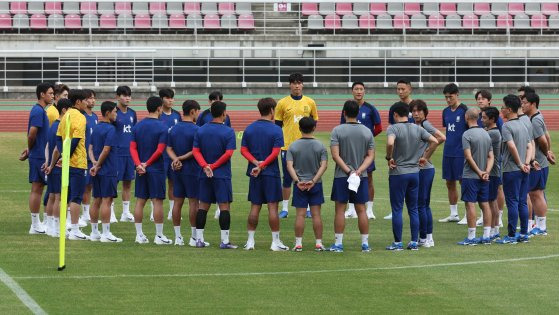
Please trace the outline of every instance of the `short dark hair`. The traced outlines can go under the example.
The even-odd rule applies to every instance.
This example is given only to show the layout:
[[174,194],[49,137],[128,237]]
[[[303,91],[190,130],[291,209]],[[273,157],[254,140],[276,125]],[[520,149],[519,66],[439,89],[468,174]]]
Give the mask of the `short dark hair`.
[[459,92],[458,86],[454,83],[450,83],[446,85],[445,86],[443,90],[443,94],[458,94]]
[[169,98],[174,98],[174,96],[175,94],[173,90],[169,88],[163,88],[159,90],[159,96],[162,98],[166,97]]
[[358,85],[361,85],[364,89],[365,87],[364,83],[360,81],[355,81],[357,82],[353,82],[351,89],[353,90],[354,87]]
[[101,105],[101,112],[102,116],[105,116],[107,112],[111,112],[112,111],[116,108],[117,104],[115,102],[109,101],[104,101]]
[[392,107],[394,113],[398,114],[398,116],[403,117],[408,117],[409,113],[410,107],[409,105],[403,102],[400,101],[393,104]]
[[96,95],[94,91],[95,90],[89,89],[83,89],[85,96],[86,99],[91,97],[95,97]]
[[534,103],[536,104],[536,108],[539,108],[540,99],[538,95],[535,93],[527,93],[523,96],[525,96],[526,101],[530,103]]
[[258,101],[257,107],[261,116],[265,116],[270,114],[272,111],[272,109],[275,109],[277,103],[276,102],[273,98],[267,97],[269,98],[263,98]]
[[215,118],[222,116],[223,114],[226,110],[226,103],[225,103],[221,101],[217,101],[211,104],[210,110],[212,117]]
[[212,91],[209,95],[209,101],[222,101],[223,99],[223,94],[219,91]]
[[65,84],[58,84],[54,86],[54,94],[56,96],[54,97],[59,96],[65,91],[69,92],[70,90],[70,88]]
[[475,93],[475,100],[477,100],[479,95],[480,95],[484,98],[488,99],[490,102],[492,98],[492,94],[489,91],[485,90],[480,90]]
[[43,93],[46,94],[49,89],[52,88],[54,93],[54,85],[51,83],[45,82],[41,82],[43,83],[38,84],[36,88],[36,95],[38,100],[42,99],[41,98],[41,94]]
[[523,91],[526,94],[531,93],[535,93],[535,89],[533,87],[529,86],[524,86],[524,85],[520,87],[519,87],[517,91],[519,92]]
[[126,86],[118,86],[116,90],[116,95],[119,96],[123,95],[126,96],[131,96],[132,93],[130,87]]
[[499,121],[498,120],[499,114],[499,110],[495,107],[490,106],[492,107],[487,107],[482,110],[486,115],[489,119],[491,119],[495,122]]
[[415,99],[417,100],[412,100],[409,105],[409,110],[411,111],[416,110],[421,111],[423,112],[425,117],[427,117],[429,112],[427,105],[424,100],[419,99]]
[[191,110],[200,110],[201,107],[200,106],[198,102],[194,100],[187,100],[183,102],[182,107],[183,113],[185,116],[189,115]]
[[297,72],[295,73],[290,74],[288,79],[289,83],[302,82],[300,83],[304,82],[304,79],[302,74]]
[[72,105],[75,105],[77,101],[82,101],[86,99],[86,95],[84,91],[85,90],[77,89],[71,89],[69,92],[68,98],[72,103]]
[[354,100],[347,100],[344,104],[343,109],[343,113],[349,118],[355,118],[358,116],[359,112],[359,104]]
[[146,102],[146,107],[149,113],[153,113],[157,111],[158,108],[162,106],[162,101],[160,97],[154,96],[152,96],[148,98]]
[[504,106],[511,109],[512,111],[517,112],[518,110],[521,106],[521,102],[518,96],[517,95],[509,94],[503,98]]
[[299,128],[301,132],[307,134],[312,133],[316,125],[316,121],[311,117],[304,117],[299,120]]
[[397,82],[397,84],[405,84],[409,86],[411,86],[411,81],[409,79],[405,78],[400,78]]
[[56,109],[57,109],[59,114],[62,115],[62,110],[70,108],[73,105],[71,100],[67,99],[62,99],[58,101],[56,105]]

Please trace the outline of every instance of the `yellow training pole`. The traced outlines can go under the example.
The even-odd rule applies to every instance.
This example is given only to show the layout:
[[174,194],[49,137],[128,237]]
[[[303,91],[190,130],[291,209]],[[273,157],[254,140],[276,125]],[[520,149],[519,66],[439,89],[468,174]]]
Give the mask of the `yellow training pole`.
[[69,176],[69,165],[71,145],[70,130],[70,119],[69,115],[66,115],[65,120],[65,137],[63,142],[62,159],[62,173],[61,190],[60,213],[60,226],[59,249],[59,260],[58,271],[64,270],[65,266],[65,249],[66,227],[67,200],[68,196]]

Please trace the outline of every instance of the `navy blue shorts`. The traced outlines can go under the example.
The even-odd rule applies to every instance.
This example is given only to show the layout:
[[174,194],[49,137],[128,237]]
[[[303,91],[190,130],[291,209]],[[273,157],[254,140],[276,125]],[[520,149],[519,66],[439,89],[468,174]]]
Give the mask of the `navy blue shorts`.
[[320,205],[324,203],[324,199],[322,183],[316,183],[310,191],[302,191],[294,184],[293,189],[292,206],[296,208],[307,208],[307,206],[313,206]]
[[165,199],[166,194],[166,190],[165,175],[163,172],[148,172],[143,175],[137,175],[135,179],[135,197],[142,199]]
[[79,204],[82,202],[85,189],[85,184],[86,174],[87,170],[83,169],[70,167],[69,170],[69,182],[68,201]]
[[369,167],[367,169],[367,173],[371,173],[376,170],[376,168],[375,161],[373,161]]
[[503,184],[502,183],[501,177],[495,176],[490,176],[489,185],[489,196],[488,200],[491,201],[493,201],[497,199],[499,186]]
[[89,172],[89,171],[93,166],[92,162],[88,160],[87,163],[87,168],[86,177],[85,181],[86,185],[87,186],[92,184],[92,177]]
[[135,177],[135,168],[134,163],[131,157],[129,156],[118,156],[117,171],[118,181],[130,181],[134,179]]
[[529,176],[529,191],[541,190],[545,190],[548,177],[549,169],[550,168],[546,167],[539,170],[531,170]]
[[169,159],[164,158],[164,169],[166,173],[166,176],[169,180],[174,181],[174,171],[172,170],[171,163],[172,161]]
[[293,180],[290,175],[287,169],[287,165],[286,156],[287,151],[282,150],[280,155],[281,155],[282,168],[283,180],[283,184],[282,182],[283,188],[290,188],[293,182]]
[[61,169],[57,167],[48,175],[47,180],[49,193],[58,194],[62,193],[61,192]]
[[173,170],[172,175],[173,175],[172,179],[174,183],[173,190],[173,196],[176,198],[192,198],[197,199],[198,197],[199,184],[199,180],[198,176],[194,175],[190,175],[179,172],[174,172]]
[[461,180],[463,171],[464,163],[464,157],[451,157],[443,156],[442,167],[442,178],[446,180],[454,181]]
[[45,175],[45,174],[41,169],[42,165],[45,163],[45,159],[40,159],[30,158],[28,159],[29,167],[29,183],[37,182],[42,184],[46,184]]
[[101,175],[97,174],[96,176],[92,176],[93,194],[93,198],[106,198],[110,197],[115,198],[117,197],[117,190],[118,180],[116,176],[111,176]]
[[489,182],[483,181],[480,179],[463,178],[461,185],[461,193],[462,195],[461,200],[467,202],[489,202]]
[[215,203],[229,203],[233,201],[232,186],[231,179],[208,178],[204,176],[199,179],[199,192],[198,197],[199,201],[210,204]]
[[252,204],[259,205],[277,202],[281,201],[283,199],[282,194],[282,190],[281,181],[280,177],[268,176],[263,176],[261,175],[255,178],[251,176],[249,180],[249,189],[248,196],[247,200],[251,202]]
[[331,195],[331,200],[343,203],[347,203],[348,202],[358,204],[364,204],[369,201],[368,186],[368,179],[365,177],[361,177],[360,185],[357,192],[349,190],[347,181],[348,177],[344,177],[342,178],[334,178]]

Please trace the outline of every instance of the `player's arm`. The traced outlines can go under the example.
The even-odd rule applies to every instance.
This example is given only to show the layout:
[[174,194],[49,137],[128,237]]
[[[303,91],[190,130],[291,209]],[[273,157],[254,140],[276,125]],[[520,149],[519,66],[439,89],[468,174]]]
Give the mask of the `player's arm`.
[[390,134],[387,136],[386,149],[386,155],[385,159],[388,161],[392,160],[393,158],[392,156],[395,142],[395,138],[396,138],[394,134]]
[[545,154],[550,150],[546,135],[543,135],[536,139],[535,138],[535,143],[538,145],[535,147]]
[[281,151],[281,146],[277,147],[273,147],[272,151],[264,161],[259,165],[261,168],[265,168],[266,167],[274,161],[276,160]]
[[98,162],[95,158],[93,150],[93,146],[91,143],[88,148],[88,154],[89,158],[93,164],[96,164]]
[[275,119],[275,124],[279,126],[281,129],[283,126],[283,102],[279,101],[277,105],[275,110],[274,121]]
[[483,171],[480,169],[479,168],[477,164],[473,158],[471,153],[471,149],[469,148],[463,150],[464,154],[464,157],[467,162],[472,170],[477,174],[480,179],[481,179],[483,175]]
[[317,172],[313,178],[312,180],[313,184],[317,183],[320,179],[327,169],[328,160],[322,160],[320,164],[320,166]]
[[432,155],[435,151],[439,144],[438,140],[433,136],[431,134],[428,139],[429,144],[419,161],[419,165],[421,166],[425,165],[426,162],[430,160]]
[[178,159],[178,160],[182,160],[175,154],[175,152],[171,146],[167,146],[166,151],[170,159],[174,161]]
[[259,166],[259,162],[251,153],[247,146],[241,146],[241,155],[249,162],[255,165],[255,166]]
[[200,150],[200,148],[196,147],[194,147],[192,151],[194,157],[197,162],[201,168],[206,168],[208,165]]
[[287,160],[287,168],[289,175],[290,175],[294,182],[298,183],[299,181],[299,179],[293,166],[293,161]]
[[[521,161],[518,151],[515,144],[513,140],[510,140],[506,142],[507,147],[517,166],[523,171],[525,166],[529,165],[530,155],[527,154],[527,157],[528,161]],[[531,144],[529,141],[527,145],[527,146],[531,148]]]
[[166,143],[164,142],[159,142],[155,152],[151,155],[149,159],[145,162],[146,166],[150,166],[151,165],[160,158],[163,153],[164,152],[166,147]]
[[490,173],[493,167],[494,163],[494,154],[492,149],[491,149],[488,154],[487,164],[486,168],[485,173],[488,174]]
[[442,132],[437,129],[434,134],[433,136],[435,137],[439,145],[445,142],[446,141],[446,137]]
[[232,156],[235,150],[229,149],[225,151],[223,155],[218,158],[214,163],[210,164],[210,168],[213,170],[214,170],[220,167],[228,161],[229,161]]
[[353,171],[345,162],[341,157],[339,154],[339,145],[337,144],[335,145],[331,145],[330,150],[331,148],[331,151],[332,157],[335,162],[342,170],[342,171],[348,175]]
[[375,150],[373,149],[368,149],[367,154],[363,162],[356,171],[357,175],[359,175],[360,176],[364,171],[365,173],[367,169],[371,164],[374,160],[375,154]]

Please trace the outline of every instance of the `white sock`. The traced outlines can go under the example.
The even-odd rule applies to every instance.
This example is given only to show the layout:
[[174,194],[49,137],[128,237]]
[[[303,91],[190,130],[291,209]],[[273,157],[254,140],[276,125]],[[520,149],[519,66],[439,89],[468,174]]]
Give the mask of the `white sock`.
[[219,204],[216,203],[216,211],[220,211]]
[[31,218],[33,227],[34,226],[38,226],[40,222],[39,218],[39,214],[37,213],[31,213]]
[[274,243],[279,243],[280,241],[280,232],[278,231],[276,232],[272,232],[272,239]]
[[114,214],[114,200],[111,204],[111,213]]
[[196,239],[196,227],[191,227],[191,238]]
[[90,205],[88,204],[82,204],[83,215],[86,217],[89,217],[89,213]]
[[60,227],[59,224],[60,226],[60,222],[58,217],[53,217],[53,228],[57,230],[58,231]]
[[174,226],[175,236],[178,237],[176,238],[181,237],[181,235],[180,226]]
[[66,221],[71,223],[71,220],[72,218],[70,210],[68,208],[67,212]]
[[248,242],[254,242],[254,239],[255,231],[248,230]]
[[71,227],[71,231],[74,232],[78,232],[79,230],[79,224],[72,224]]
[[503,221],[502,220],[503,210],[499,210],[499,222]]
[[307,212],[311,211],[310,210],[310,206],[308,204],[307,206]]
[[458,216],[458,209],[457,205],[450,205],[450,215],[453,216]]
[[169,203],[169,209],[170,207],[169,212],[170,210],[171,214],[174,206],[174,200],[170,200]]
[[137,235],[143,235],[142,227],[142,223],[135,223],[135,226]]
[[537,226],[540,230],[545,231],[546,231],[547,227],[546,226],[546,217],[537,217]]
[[108,235],[110,232],[110,223],[102,223],[102,230],[104,235]]
[[353,212],[355,211],[355,207],[354,203],[348,203],[348,211]]
[[229,230],[221,230],[221,240],[223,244],[229,244]]
[[53,221],[54,217],[52,216],[47,216],[47,227],[51,229],[51,230],[54,229],[53,225]]
[[156,235],[158,236],[162,236],[163,234],[162,235],[163,227],[163,223],[157,223],[155,224],[156,230]]
[[130,211],[129,209],[130,205],[130,201],[124,201],[122,202],[123,206],[123,213],[129,213]]
[[302,237],[296,237],[295,240],[295,246],[302,246]]
[[153,201],[150,200],[151,213],[153,213],[154,209]]
[[433,235],[431,234],[427,234],[426,236],[428,241],[433,241]]
[[476,234],[476,228],[468,228],[468,239],[474,239]]
[[495,226],[494,231],[495,229],[495,234],[499,234],[500,232],[500,228],[497,224],[497,226]]
[[288,208],[289,200],[283,200],[282,203],[282,211],[284,211],[288,212]]
[[374,202],[373,201],[369,201],[366,203],[367,207],[367,211],[373,211]]
[[335,237],[335,245],[342,245],[343,243],[343,233],[337,234],[336,232]]
[[483,238],[488,238],[492,235],[490,235],[491,231],[491,227],[485,227],[484,225],[483,230]]
[[361,234],[361,240],[362,244],[367,244],[368,246],[368,241],[369,235],[367,234]]
[[315,242],[316,245],[322,245],[322,240],[320,239],[316,239]]
[[528,231],[529,233],[532,229],[532,228],[534,221],[532,220],[528,220]]
[[98,223],[91,223],[92,234],[93,233],[99,233],[98,228]]
[[204,229],[196,229],[196,239],[202,241],[203,243],[204,239]]

